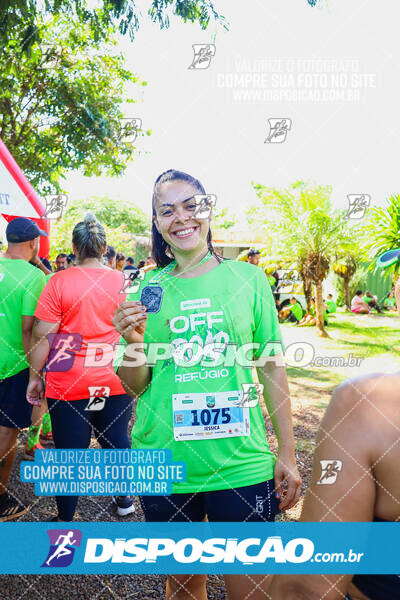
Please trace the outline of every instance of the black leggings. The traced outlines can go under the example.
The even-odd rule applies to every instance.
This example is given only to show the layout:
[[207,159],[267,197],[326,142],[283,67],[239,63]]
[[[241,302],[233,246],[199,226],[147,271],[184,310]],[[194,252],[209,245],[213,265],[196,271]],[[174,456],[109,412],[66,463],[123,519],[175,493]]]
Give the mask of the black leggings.
[[[85,410],[90,399],[70,401],[65,401],[46,398],[51,418],[53,438],[56,449],[84,449],[89,447],[92,429],[97,440],[103,449],[129,449],[131,445],[128,435],[128,427],[132,412],[132,398],[126,394],[111,396],[106,399],[104,407],[100,410]],[[78,496],[56,496],[59,518],[65,521],[72,521],[78,500]]]

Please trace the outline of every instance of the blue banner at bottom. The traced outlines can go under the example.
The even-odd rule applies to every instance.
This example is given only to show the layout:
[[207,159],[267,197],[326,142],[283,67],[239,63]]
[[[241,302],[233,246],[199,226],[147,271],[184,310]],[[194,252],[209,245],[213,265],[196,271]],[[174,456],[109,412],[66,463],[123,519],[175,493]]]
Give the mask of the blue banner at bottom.
[[400,523],[144,523],[75,522],[71,523],[1,523],[0,574],[162,574],[174,573],[235,574],[271,574],[275,573],[300,574],[354,574],[358,573],[383,574],[400,574]]

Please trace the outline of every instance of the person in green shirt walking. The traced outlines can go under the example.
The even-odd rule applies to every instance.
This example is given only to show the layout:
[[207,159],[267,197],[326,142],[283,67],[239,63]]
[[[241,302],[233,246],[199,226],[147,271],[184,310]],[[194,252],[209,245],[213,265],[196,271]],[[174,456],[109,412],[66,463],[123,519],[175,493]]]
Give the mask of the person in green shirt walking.
[[[143,496],[139,498],[147,521],[272,521],[277,513],[294,505],[299,498],[301,483],[295,461],[291,411],[286,374],[281,362],[281,338],[271,288],[263,272],[251,264],[221,259],[212,247],[210,226],[211,208],[203,187],[197,179],[180,171],[170,170],[156,180],[153,197],[153,255],[158,267],[135,284],[125,302],[116,310],[113,323],[122,337],[115,367],[128,394],[138,397],[136,422],[132,431],[133,448],[146,449],[170,448],[174,459],[186,462],[186,481],[173,484],[171,496]],[[176,575],[167,577],[166,598],[206,600],[206,575]],[[248,596],[255,600],[265,598],[267,584],[265,576],[226,575],[225,580],[230,599],[241,600]],[[260,403],[261,389],[277,437],[279,449],[277,460],[269,448]],[[259,383],[253,382],[251,366],[256,366]]]
[[[0,412],[0,522],[14,519],[25,513],[29,508],[7,493],[7,486],[16,451],[16,441],[19,430],[31,426],[32,406],[27,403],[25,398],[29,377],[29,366],[27,361],[36,306],[46,281],[44,272],[28,263],[36,260],[39,247],[39,236],[48,236],[45,231],[40,230],[34,222],[24,217],[17,217],[7,225],[6,234],[8,245],[7,251],[0,258]],[[33,416],[34,425],[39,426],[43,415],[39,410],[39,414]]]

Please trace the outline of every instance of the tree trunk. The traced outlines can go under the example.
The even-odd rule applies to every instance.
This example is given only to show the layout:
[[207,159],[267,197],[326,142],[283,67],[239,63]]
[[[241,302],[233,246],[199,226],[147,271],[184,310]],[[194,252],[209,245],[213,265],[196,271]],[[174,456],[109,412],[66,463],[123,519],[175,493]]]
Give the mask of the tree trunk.
[[312,282],[310,278],[306,274],[306,272],[304,268],[304,264],[303,262],[300,266],[299,273],[301,278],[303,282],[303,287],[305,298],[307,310],[308,313],[310,311],[312,292]]
[[343,290],[344,302],[348,311],[351,311],[350,294],[349,285],[350,279],[346,277],[344,278],[343,279]]
[[316,320],[317,334],[321,337],[329,337],[329,336],[324,327],[323,302],[322,281],[316,284]]
[[309,312],[311,304],[312,292],[312,284],[310,280],[306,278],[306,279],[303,280],[303,286],[306,303],[307,308],[307,312]]

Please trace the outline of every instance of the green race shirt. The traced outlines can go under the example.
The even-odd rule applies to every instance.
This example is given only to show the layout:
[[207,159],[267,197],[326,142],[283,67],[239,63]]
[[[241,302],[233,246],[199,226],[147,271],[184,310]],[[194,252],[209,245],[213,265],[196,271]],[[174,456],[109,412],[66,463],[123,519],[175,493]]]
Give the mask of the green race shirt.
[[337,309],[336,303],[332,300],[328,301],[327,302],[327,306],[329,313],[335,313]]
[[33,316],[38,300],[46,282],[43,272],[22,259],[12,259],[0,257],[0,337],[1,341],[0,350],[0,379],[8,378],[29,367],[23,348],[22,337],[22,316]]
[[[195,343],[191,362],[184,364],[172,357],[154,364],[151,383],[138,400],[137,419],[132,431],[132,444],[135,449],[172,449],[173,460],[186,462],[186,482],[173,484],[173,493],[189,493],[233,488],[259,483],[273,478],[275,458],[268,446],[263,418],[259,403],[249,408],[250,434],[213,439],[209,438],[177,441],[174,436],[173,394],[187,394],[190,409],[190,395],[207,393],[211,403],[218,392],[236,392],[242,390],[242,384],[252,384],[252,369],[224,359],[235,344],[258,343],[259,347],[254,354],[255,358],[282,353],[281,337],[272,292],[264,273],[255,266],[246,263],[226,260],[209,272],[195,278],[166,278],[160,284],[164,290],[160,312],[148,315],[144,343],[159,342],[171,345],[185,341]],[[220,355],[219,365],[215,366],[203,364],[202,347],[214,344],[229,344]],[[138,292],[128,295],[128,300],[139,300],[142,288],[160,271],[152,271],[146,274]],[[122,359],[126,345],[122,337],[115,363],[116,370]],[[146,353],[150,362],[150,352],[147,348]]]
[[295,304],[291,305],[291,308],[289,308],[299,322],[301,320],[303,315],[303,311],[301,306],[297,301]]
[[373,298],[369,297],[365,295],[364,294],[363,299],[368,305],[372,300],[373,300]]
[[395,308],[396,306],[396,302],[395,298],[385,298],[384,303],[383,303],[385,307],[391,307]]

